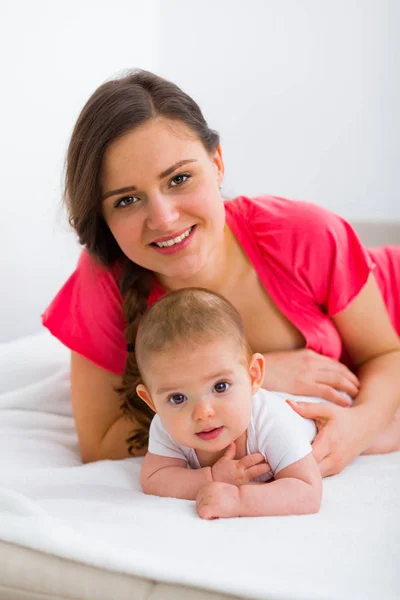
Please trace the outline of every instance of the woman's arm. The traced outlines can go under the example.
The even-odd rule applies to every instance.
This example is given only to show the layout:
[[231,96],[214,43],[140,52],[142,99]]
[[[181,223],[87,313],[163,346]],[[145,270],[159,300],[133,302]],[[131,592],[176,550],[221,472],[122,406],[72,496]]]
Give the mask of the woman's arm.
[[107,459],[122,459],[130,456],[128,449],[127,439],[136,427],[134,421],[123,414],[120,407],[121,403],[120,395],[115,391],[114,386],[121,386],[122,377],[112,373],[96,365],[76,352],[72,352],[71,359],[71,394],[73,411],[82,459],[84,463]]
[[319,511],[322,497],[322,481],[318,466],[311,453],[305,457],[281,470],[276,476],[273,482],[259,486],[249,485],[244,485],[239,488],[231,485],[218,483],[209,484],[199,492],[196,501],[197,509],[199,516],[206,519],[235,517],[264,516],[311,514]]
[[373,275],[371,274],[366,284],[354,300],[342,311],[332,318],[341,336],[343,343],[356,367],[360,383],[360,391],[352,407],[348,408],[318,404],[308,405],[300,403],[292,407],[302,416],[316,420],[319,432],[313,446],[313,453],[324,476],[336,474],[373,443],[376,437],[389,425],[400,403],[400,341],[390,322],[383,300]]

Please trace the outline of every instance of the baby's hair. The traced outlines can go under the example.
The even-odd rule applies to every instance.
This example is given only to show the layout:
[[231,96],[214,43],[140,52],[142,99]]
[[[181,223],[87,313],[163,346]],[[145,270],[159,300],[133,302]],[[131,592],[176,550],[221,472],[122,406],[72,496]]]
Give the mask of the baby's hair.
[[201,345],[219,339],[231,339],[237,344],[243,355],[243,362],[247,361],[252,352],[246,339],[243,323],[240,315],[230,302],[222,296],[202,288],[192,287],[173,291],[164,296],[152,305],[141,319],[138,329],[135,345],[136,359],[141,374],[141,378],[145,383],[149,362],[157,353],[167,353],[172,346],[179,344]]

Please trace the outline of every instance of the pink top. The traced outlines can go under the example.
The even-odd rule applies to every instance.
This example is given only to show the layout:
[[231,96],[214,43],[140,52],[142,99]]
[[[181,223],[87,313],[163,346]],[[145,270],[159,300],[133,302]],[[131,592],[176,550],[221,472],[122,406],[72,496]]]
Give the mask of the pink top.
[[[395,328],[400,335],[400,247],[365,249],[349,224],[337,215],[310,203],[267,196],[252,199],[242,196],[225,203],[227,223],[256,270],[261,281],[277,307],[303,335],[306,341],[306,347],[333,358],[343,360],[341,339],[330,317],[344,309],[361,290],[373,270]],[[117,281],[118,267],[107,269],[100,266],[83,249],[76,269],[43,314],[42,322],[63,344],[105,369],[118,374],[123,374],[126,356],[125,324],[122,309],[122,300]],[[154,278],[148,302],[149,306],[166,292]]]

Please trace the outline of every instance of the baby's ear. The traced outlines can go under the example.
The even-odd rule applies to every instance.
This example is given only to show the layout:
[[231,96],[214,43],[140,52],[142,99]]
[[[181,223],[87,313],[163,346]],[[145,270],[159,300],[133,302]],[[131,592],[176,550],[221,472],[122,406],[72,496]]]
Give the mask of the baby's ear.
[[150,394],[146,386],[142,384],[140,384],[136,387],[136,391],[139,397],[155,412],[157,412],[155,406],[153,402]]
[[256,353],[251,356],[249,363],[249,372],[251,383],[252,390],[252,394],[255,394],[261,386],[263,382],[265,373],[265,361],[264,356],[260,353]]

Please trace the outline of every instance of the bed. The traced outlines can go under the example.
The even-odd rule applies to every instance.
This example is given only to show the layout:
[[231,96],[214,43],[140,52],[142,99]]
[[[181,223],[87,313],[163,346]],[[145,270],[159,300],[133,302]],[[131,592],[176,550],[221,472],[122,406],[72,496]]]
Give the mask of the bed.
[[[324,480],[324,495],[321,510],[317,515],[204,521],[197,517],[193,502],[145,496],[139,486],[140,459],[105,461],[85,465],[81,464],[69,397],[69,352],[45,330],[0,346],[0,599],[128,600],[216,600],[226,598],[262,598],[268,600],[392,600],[400,598],[400,451],[389,455],[360,457],[338,476]],[[360,225],[361,234],[367,242],[381,241],[378,229],[363,232]],[[386,227],[381,233],[393,243],[400,243],[397,231]]]

